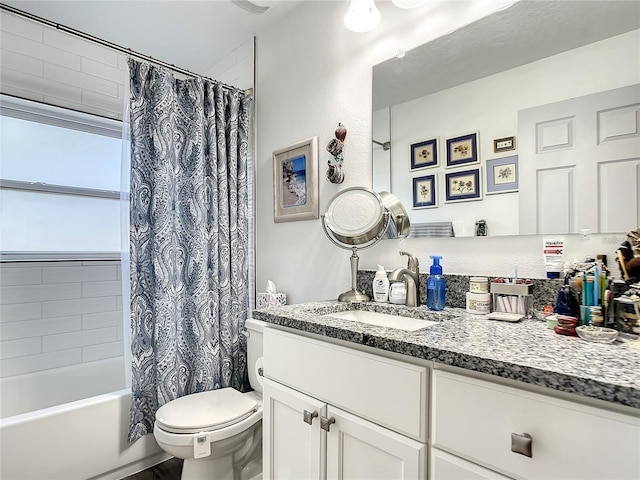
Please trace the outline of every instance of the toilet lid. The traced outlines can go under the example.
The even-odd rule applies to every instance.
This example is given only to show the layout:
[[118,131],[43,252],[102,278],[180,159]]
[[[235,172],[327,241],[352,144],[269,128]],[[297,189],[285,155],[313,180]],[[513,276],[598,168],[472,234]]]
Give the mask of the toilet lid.
[[183,396],[160,407],[156,413],[156,421],[163,430],[175,433],[196,433],[205,430],[217,430],[238,423],[253,414],[257,409],[258,405],[256,401],[232,388],[224,388],[220,389]]

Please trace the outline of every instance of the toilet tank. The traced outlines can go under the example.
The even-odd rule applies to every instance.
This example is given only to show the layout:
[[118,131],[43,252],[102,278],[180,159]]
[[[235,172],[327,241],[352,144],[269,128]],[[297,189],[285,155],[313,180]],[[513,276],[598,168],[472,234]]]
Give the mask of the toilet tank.
[[245,321],[245,325],[247,342],[247,366],[249,379],[251,387],[258,392],[262,392],[262,377],[259,378],[256,372],[256,364],[260,358],[260,368],[261,366],[263,351],[263,330],[266,324],[265,322],[250,318]]

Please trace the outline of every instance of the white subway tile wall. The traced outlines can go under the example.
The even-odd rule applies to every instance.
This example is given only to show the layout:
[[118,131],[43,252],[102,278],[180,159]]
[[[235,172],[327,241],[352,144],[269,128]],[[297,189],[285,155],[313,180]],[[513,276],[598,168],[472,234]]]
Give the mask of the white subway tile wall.
[[20,375],[108,358],[123,356],[122,286],[119,277],[120,261],[76,261],[72,262],[0,263],[0,353],[2,360],[0,378]]
[[113,50],[3,11],[0,16],[1,34],[0,41],[2,58],[0,74],[0,81],[2,93],[18,96],[24,98],[116,119],[122,119],[124,100],[124,85],[128,78],[126,62],[126,56]]
[[253,87],[254,81],[254,42],[252,40],[247,42],[208,69],[204,74],[209,77],[220,81],[226,84],[235,86],[241,89],[245,90]]
[[[0,88],[2,93],[116,119],[122,119],[125,89],[125,84],[128,80],[127,65],[127,56],[114,50],[3,11],[0,15],[0,43],[1,49]],[[254,46],[252,40],[244,44],[201,74],[243,89],[252,88],[254,83]]]

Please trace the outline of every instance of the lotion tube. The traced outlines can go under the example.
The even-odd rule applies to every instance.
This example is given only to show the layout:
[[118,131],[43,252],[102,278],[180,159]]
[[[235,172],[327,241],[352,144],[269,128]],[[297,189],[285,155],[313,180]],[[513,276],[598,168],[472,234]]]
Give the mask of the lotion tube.
[[564,238],[543,238],[543,254],[545,265],[547,278],[560,278],[560,273],[562,272],[564,263],[563,261],[564,243]]

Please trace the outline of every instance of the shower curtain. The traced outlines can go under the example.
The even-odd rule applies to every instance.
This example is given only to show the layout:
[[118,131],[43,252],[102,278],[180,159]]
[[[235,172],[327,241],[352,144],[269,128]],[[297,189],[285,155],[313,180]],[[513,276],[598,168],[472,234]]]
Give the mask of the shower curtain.
[[240,331],[249,312],[248,261],[248,233],[249,223],[247,167],[249,118],[251,98],[243,93],[202,78],[178,79],[167,69],[130,59],[130,97],[129,114],[131,141],[129,252],[132,372],[132,395],[128,438],[131,442],[152,431],[156,409],[169,401],[188,394],[226,387],[245,391],[249,388],[246,361],[246,344]]

